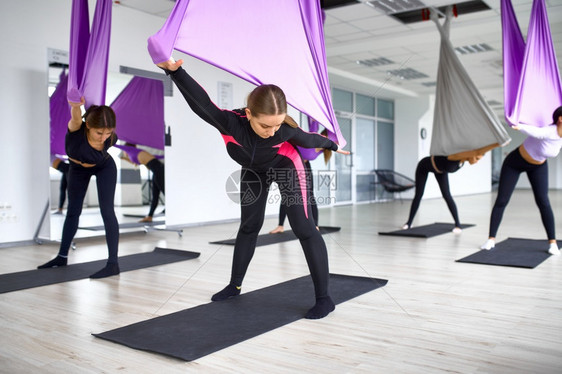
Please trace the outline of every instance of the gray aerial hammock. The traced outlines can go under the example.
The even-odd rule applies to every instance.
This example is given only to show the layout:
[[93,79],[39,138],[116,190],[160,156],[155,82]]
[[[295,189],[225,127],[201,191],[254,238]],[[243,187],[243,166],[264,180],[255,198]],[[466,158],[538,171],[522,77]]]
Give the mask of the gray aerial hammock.
[[448,156],[452,159],[466,160],[499,146],[504,146],[509,143],[511,139],[504,128],[498,117],[489,106],[478,90],[456,54],[449,38],[450,22],[452,15],[452,7],[447,7],[443,26],[439,23],[437,11],[431,9],[430,17],[436,24],[441,37],[440,52],[436,88],[436,96],[430,154],[437,156]]

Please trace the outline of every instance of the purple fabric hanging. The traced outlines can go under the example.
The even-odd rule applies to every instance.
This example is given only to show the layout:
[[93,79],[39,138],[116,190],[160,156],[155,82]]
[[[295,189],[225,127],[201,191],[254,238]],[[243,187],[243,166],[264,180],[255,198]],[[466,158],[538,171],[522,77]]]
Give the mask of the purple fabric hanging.
[[[323,151],[318,151],[314,148],[307,148],[297,147],[303,159],[311,161],[316,159],[319,155],[323,153]],[[315,133],[319,133],[320,124],[315,120],[308,116],[308,132]],[[328,131],[327,137],[331,140],[335,142],[337,139],[335,134],[329,131]]]
[[502,0],[501,5],[503,45],[504,89],[504,110],[507,122],[512,126],[522,123],[542,127],[552,123],[552,111],[562,105],[562,90],[557,60],[552,41],[546,8],[543,0],[534,0],[529,25],[526,45],[524,41],[510,0]]
[[105,101],[109,48],[110,41],[112,0],[97,0],[92,27],[92,31],[90,36],[89,26],[88,0],[73,0],[71,20],[69,60],[69,75],[67,97],[69,101],[78,102],[83,95],[86,101],[85,107],[87,108],[92,105],[104,105]]
[[[134,164],[139,165],[140,161],[138,159],[138,155],[145,150],[131,146],[115,144],[114,147],[121,149],[123,152],[127,153],[127,154],[129,158]],[[164,157],[165,156],[159,155],[155,155],[151,154],[157,159],[163,159]]]
[[53,156],[65,156],[65,137],[68,127],[68,123],[71,117],[70,112],[70,107],[68,103],[66,95],[68,78],[67,74],[63,71],[60,75],[59,82],[55,90],[50,98],[50,154]]
[[173,48],[225,70],[253,84],[275,84],[282,88],[292,106],[317,120],[330,131],[335,133],[341,148],[346,142],[340,131],[332,105],[328,78],[323,34],[322,15],[318,0],[273,1],[269,0],[178,0],[170,15],[161,29],[148,39],[148,49],[154,63],[166,61],[172,56]]
[[164,90],[162,81],[140,77],[134,77],[114,101],[111,106],[115,113],[118,125],[116,131],[119,139],[123,141],[135,144],[143,145],[162,150],[164,149],[164,137],[165,133],[164,112]]

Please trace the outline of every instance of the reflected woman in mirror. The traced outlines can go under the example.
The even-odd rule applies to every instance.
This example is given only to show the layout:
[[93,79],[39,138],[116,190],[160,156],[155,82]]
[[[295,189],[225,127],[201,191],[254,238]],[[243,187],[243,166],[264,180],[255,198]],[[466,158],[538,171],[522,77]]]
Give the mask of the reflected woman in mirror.
[[68,176],[68,202],[67,213],[63,228],[62,237],[58,255],[52,260],[38,267],[40,269],[55,267],[66,266],[68,257],[69,248],[77,230],[84,200],[91,177],[95,175],[96,179],[99,205],[104,224],[108,249],[108,260],[106,266],[89,277],[92,278],[102,278],[119,274],[118,255],[119,228],[114,209],[114,198],[116,186],[117,174],[116,164],[107,150],[116,143],[117,137],[115,133],[116,121],[115,113],[110,107],[91,105],[82,117],[81,108],[86,102],[82,97],[80,103],[70,102],[71,118],[68,124],[68,129],[65,139],[65,150],[70,160]]
[[158,159],[158,157],[147,151],[139,148],[134,144],[129,143],[125,143],[125,146],[116,146],[123,151],[121,158],[135,165],[143,165],[153,173],[151,188],[152,192],[151,203],[148,214],[138,222],[152,222],[154,214],[159,202],[160,197],[160,193],[165,194],[165,170],[164,163]]
[[59,189],[59,196],[58,209],[52,214],[56,214],[60,215],[63,214],[63,210],[64,204],[66,200],[67,184],[67,179],[69,167],[69,164],[59,158],[55,158],[52,163],[51,167],[57,170],[62,173]]

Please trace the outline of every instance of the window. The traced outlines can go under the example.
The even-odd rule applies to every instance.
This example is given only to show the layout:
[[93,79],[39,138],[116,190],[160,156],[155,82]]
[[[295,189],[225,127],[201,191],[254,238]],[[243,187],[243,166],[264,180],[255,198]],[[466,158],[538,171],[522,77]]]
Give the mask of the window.
[[385,100],[381,99],[377,99],[377,117],[385,119],[394,120],[394,102],[392,101]]
[[365,96],[357,93],[356,98],[356,113],[359,114],[369,116],[375,116],[375,99],[371,97]]
[[333,101],[334,109],[338,111],[350,112],[351,114],[353,111],[353,94],[350,92],[338,89],[333,89]]

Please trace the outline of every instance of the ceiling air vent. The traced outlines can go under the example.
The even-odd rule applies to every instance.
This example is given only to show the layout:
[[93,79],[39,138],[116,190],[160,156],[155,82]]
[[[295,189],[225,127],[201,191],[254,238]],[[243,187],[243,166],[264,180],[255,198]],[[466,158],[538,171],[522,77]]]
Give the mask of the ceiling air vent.
[[404,69],[400,69],[387,71],[387,74],[394,77],[405,80],[410,80],[429,77],[427,75],[416,70],[411,68],[406,68]]
[[381,66],[393,64],[394,62],[386,58],[382,57],[378,58],[376,58],[361,60],[357,60],[356,63],[362,65],[364,65],[370,67]]
[[476,44],[458,47],[454,48],[456,52],[463,55],[470,54],[492,51],[494,49],[485,43],[479,43],[481,44]]

